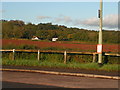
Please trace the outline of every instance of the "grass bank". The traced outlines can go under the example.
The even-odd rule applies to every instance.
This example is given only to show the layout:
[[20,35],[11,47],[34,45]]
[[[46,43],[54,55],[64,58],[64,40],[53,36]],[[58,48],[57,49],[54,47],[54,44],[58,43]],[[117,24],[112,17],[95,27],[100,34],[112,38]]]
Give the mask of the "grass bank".
[[46,60],[42,61],[32,60],[21,59],[17,60],[19,59],[16,60],[2,59],[2,65],[6,65],[19,66],[35,66],[42,67],[46,67],[53,68],[51,67],[56,68],[64,68],[62,69],[66,68],[71,69],[69,68],[76,69],[80,69],[93,70],[108,71],[108,72],[115,71],[120,71],[120,67],[119,69],[120,65],[118,64],[106,64],[101,67],[99,67],[97,63],[81,63],[73,62],[69,62],[66,64],[65,64],[62,62],[58,62],[54,60],[50,61]]

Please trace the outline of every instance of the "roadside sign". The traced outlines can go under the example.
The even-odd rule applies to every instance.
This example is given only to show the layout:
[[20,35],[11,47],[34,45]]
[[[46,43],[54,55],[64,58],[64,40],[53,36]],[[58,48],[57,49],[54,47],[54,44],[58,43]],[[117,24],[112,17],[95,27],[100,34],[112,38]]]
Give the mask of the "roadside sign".
[[102,44],[98,44],[97,47],[97,53],[102,53]]
[[98,18],[100,18],[100,10],[98,10]]

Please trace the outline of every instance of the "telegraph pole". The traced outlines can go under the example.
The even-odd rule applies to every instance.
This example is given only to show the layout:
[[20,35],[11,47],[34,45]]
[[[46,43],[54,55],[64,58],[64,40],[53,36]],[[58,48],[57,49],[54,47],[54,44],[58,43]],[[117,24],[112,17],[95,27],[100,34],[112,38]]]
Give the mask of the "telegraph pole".
[[97,47],[98,57],[98,64],[101,65],[102,65],[102,25],[103,27],[102,20],[102,14],[103,6],[103,2],[104,1],[100,0],[100,4],[99,17],[99,26],[100,24],[99,33],[99,38]]

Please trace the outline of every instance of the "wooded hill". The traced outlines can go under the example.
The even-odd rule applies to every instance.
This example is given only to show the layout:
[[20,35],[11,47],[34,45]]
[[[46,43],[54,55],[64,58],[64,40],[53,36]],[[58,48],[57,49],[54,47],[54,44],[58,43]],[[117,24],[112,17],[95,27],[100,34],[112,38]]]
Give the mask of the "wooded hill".
[[[0,23],[2,23],[2,36],[3,40],[5,37],[5,39],[10,38],[15,38],[30,39],[34,36],[36,36],[42,40],[51,40],[52,38],[56,38],[56,36],[59,40],[60,41],[73,41],[90,42],[97,43],[98,41],[98,31],[90,30],[81,29],[77,28],[69,28],[65,26],[61,25],[52,25],[52,23],[40,23],[36,25],[31,23],[26,24],[22,21],[18,20],[9,20],[11,21],[4,20],[0,20]],[[118,39],[119,33],[120,31],[116,31],[112,30],[114,31],[103,30],[103,43],[120,43],[120,40]]]

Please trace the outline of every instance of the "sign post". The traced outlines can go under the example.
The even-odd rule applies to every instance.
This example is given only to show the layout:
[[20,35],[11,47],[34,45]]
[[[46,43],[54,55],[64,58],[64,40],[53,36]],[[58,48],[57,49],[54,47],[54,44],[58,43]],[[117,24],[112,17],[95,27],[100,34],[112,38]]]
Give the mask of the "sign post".
[[102,44],[98,44],[97,47],[97,53],[101,54],[102,52]]

